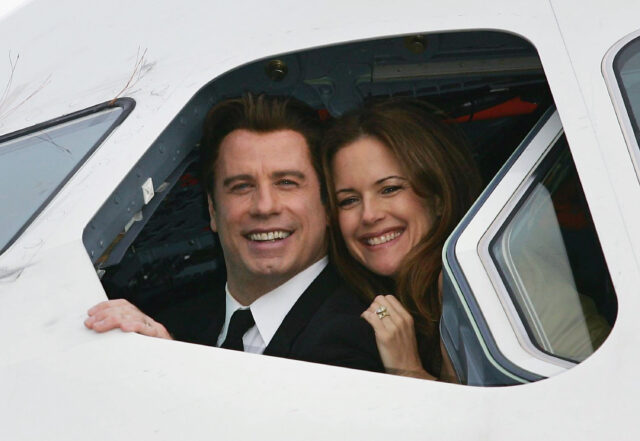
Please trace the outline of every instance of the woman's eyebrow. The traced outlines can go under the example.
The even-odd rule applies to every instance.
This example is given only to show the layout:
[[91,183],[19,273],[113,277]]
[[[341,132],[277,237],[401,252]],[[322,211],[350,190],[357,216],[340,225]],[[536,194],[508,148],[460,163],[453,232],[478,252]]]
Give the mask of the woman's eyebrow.
[[380,179],[375,182],[375,184],[380,184],[387,180],[392,179],[399,179],[404,181],[408,180],[404,177],[395,175],[391,175]]
[[[399,179],[407,182],[407,178],[400,176],[395,175],[391,175],[380,179],[376,181],[375,180],[375,185],[378,185],[390,179]],[[343,189],[336,190],[336,194],[343,192],[355,192],[355,189],[351,188],[341,188]]]

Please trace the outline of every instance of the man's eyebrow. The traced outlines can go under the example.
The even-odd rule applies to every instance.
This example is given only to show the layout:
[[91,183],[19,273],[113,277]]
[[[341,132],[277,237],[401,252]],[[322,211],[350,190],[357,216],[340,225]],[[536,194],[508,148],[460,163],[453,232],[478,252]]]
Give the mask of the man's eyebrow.
[[241,181],[252,180],[252,176],[247,174],[239,174],[241,175],[236,175],[228,177],[223,180],[223,187],[227,187],[234,183],[236,181]]
[[279,178],[287,177],[288,176],[297,178],[303,181],[306,177],[304,173],[298,170],[283,170],[281,171],[277,171],[272,173],[272,178],[278,179]]

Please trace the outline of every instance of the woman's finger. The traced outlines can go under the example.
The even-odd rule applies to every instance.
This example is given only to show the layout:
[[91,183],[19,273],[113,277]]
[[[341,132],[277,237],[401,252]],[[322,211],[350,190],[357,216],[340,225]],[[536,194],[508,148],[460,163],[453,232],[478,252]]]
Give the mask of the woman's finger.
[[388,306],[388,309],[392,311],[395,326],[397,329],[398,337],[403,339],[410,338],[415,332],[413,320],[411,316],[394,296],[390,295],[386,295],[384,300]]
[[395,296],[391,295],[385,296],[386,301],[394,307],[394,311],[401,316],[404,320],[408,321],[413,322],[413,318],[410,313],[409,313]]
[[362,313],[361,316],[363,318],[371,325],[377,337],[382,337],[388,333],[387,329],[378,317],[376,313],[368,309]]
[[366,311],[362,315],[374,329],[376,336],[382,340],[387,341],[390,337],[392,335],[394,327],[392,322],[390,322],[390,314],[382,317],[378,313],[380,308],[385,306],[381,303],[377,302],[377,300],[383,299],[382,296],[377,296]]
[[394,307],[386,300],[385,296],[377,296],[374,301],[377,304],[381,307],[385,309],[384,315],[378,317],[383,323],[387,329],[393,332],[402,324],[402,318],[398,314]]

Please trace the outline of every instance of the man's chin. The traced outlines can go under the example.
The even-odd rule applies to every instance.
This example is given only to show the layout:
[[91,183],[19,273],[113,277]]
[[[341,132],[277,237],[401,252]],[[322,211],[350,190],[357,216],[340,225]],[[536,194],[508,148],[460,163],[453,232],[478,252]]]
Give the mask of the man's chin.
[[258,276],[272,276],[276,277],[290,272],[294,270],[294,263],[293,259],[288,259],[284,256],[279,255],[277,256],[261,256],[260,258],[254,259],[245,263],[250,272]]
[[256,267],[252,272],[255,277],[269,277],[278,278],[287,276],[290,277],[294,276],[298,272],[288,267],[283,267],[276,265],[269,265],[265,266]]

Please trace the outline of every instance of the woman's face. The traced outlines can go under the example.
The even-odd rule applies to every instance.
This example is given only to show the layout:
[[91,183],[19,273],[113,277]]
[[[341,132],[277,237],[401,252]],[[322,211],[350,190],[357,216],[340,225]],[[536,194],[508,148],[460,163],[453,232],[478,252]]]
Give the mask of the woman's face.
[[333,158],[333,169],[338,212],[339,227],[348,248],[353,257],[374,273],[386,276],[394,276],[407,253],[428,233],[436,217],[433,204],[418,196],[412,188],[406,174],[389,148],[374,137],[363,137],[339,150]]

